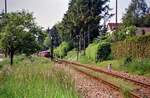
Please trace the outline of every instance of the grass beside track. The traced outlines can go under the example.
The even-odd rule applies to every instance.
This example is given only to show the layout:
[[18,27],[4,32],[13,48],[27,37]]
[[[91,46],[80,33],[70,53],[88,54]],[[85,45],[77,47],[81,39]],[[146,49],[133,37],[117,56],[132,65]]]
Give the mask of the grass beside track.
[[[81,51],[81,54],[78,59],[78,63],[79,62],[83,64],[90,64],[98,66],[104,68],[108,68],[106,67],[110,64],[112,64],[112,69],[114,70],[127,72],[131,74],[140,75],[150,77],[150,61],[149,57],[148,59],[133,59],[132,62],[128,63],[129,64],[124,64],[124,59],[112,60],[108,60],[100,62],[94,62],[86,57],[86,55],[85,57]],[[66,60],[77,61],[77,52],[75,50],[71,50],[73,51],[68,52],[67,56],[65,58]]]
[[14,65],[12,67],[8,66],[8,60],[4,60],[3,62],[0,62],[1,69],[0,74],[0,98],[79,98],[79,97],[74,87],[74,82],[71,78],[69,74],[67,74],[64,72],[55,68],[53,65],[53,64],[49,59],[37,57],[33,57],[29,58],[20,56],[21,57],[16,57],[14,61]]

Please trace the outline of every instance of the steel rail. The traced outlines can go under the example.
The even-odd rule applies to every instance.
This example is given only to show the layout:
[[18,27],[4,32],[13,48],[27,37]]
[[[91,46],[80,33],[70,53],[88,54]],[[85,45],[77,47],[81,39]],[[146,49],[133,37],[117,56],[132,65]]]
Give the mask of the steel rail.
[[[105,80],[95,76],[91,75],[91,74],[81,70],[78,68],[74,66],[73,65],[75,64],[72,65],[72,63],[69,63],[70,64],[73,66],[70,66],[77,71],[83,74],[85,74],[85,75],[90,77],[98,81],[100,81],[106,85],[120,92],[121,92],[121,88],[120,87],[109,82]],[[133,92],[129,92],[130,97],[133,98],[142,98]],[[68,62],[60,60],[57,61],[60,63],[64,63],[68,64],[68,63]]]
[[140,81],[135,80],[130,78],[124,77],[120,75],[116,74],[106,71],[103,70],[99,68],[90,67],[89,65],[77,63],[76,62],[72,62],[64,60],[59,60],[57,61],[65,62],[66,63],[75,65],[83,67],[94,71],[103,73],[111,76],[119,78],[124,79],[139,85],[147,88],[150,88],[150,84],[144,83]]

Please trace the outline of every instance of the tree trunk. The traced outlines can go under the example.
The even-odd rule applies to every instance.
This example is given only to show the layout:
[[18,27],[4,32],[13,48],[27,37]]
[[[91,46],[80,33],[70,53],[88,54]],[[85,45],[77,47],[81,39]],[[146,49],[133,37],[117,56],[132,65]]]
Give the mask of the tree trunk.
[[84,47],[83,46],[84,49],[84,55],[85,55],[86,43],[85,31],[83,35],[83,39],[84,43],[83,41]]
[[79,39],[80,39],[78,35],[77,38],[77,60],[78,62],[79,54],[80,41]]
[[13,63],[14,51],[12,48],[10,51],[10,65],[13,65]]
[[79,38],[79,52],[81,52],[81,47],[82,43],[81,45],[82,41],[82,38],[81,33],[80,31]]
[[7,58],[8,51],[7,50],[7,49],[4,50],[5,58]]
[[90,43],[90,34],[89,29],[90,29],[88,25],[88,46]]

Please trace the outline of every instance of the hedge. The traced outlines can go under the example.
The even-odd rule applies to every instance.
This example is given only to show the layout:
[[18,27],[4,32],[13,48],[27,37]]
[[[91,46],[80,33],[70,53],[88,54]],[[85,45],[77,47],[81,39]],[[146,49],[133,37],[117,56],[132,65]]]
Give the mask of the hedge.
[[54,51],[55,56],[60,57],[58,58],[62,58],[66,56],[68,51],[72,49],[71,48],[70,44],[66,42],[62,42],[59,47],[55,48]]
[[86,50],[86,56],[90,59],[96,62],[99,61],[106,60],[111,52],[110,43],[106,42],[102,42],[98,43],[93,43],[88,46]]
[[134,58],[150,58],[150,35],[146,35],[148,36],[142,36],[129,38],[124,41],[120,41],[120,42],[113,43],[111,48],[113,57],[117,59],[119,58],[123,58],[129,56],[133,57]]

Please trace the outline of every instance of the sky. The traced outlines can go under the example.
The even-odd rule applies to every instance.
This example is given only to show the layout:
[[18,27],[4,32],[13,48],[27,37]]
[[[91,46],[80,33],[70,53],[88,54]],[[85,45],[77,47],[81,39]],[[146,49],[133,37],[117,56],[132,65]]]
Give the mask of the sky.
[[[33,14],[36,19],[36,22],[41,26],[45,28],[50,27],[51,27],[55,24],[61,21],[65,12],[66,12],[68,8],[68,4],[70,0],[7,0],[8,4],[8,12],[12,12],[23,9],[30,10],[28,11],[35,13]],[[118,0],[118,21],[121,22],[121,18],[122,16],[125,12],[125,8],[127,8],[131,0]],[[113,11],[112,9],[112,13],[115,13],[115,0],[110,0],[110,7],[114,9]],[[4,9],[4,1],[6,0],[0,0],[0,10]],[[110,22],[115,22],[115,16],[110,19]],[[149,5],[150,5],[150,0],[147,0]]]

